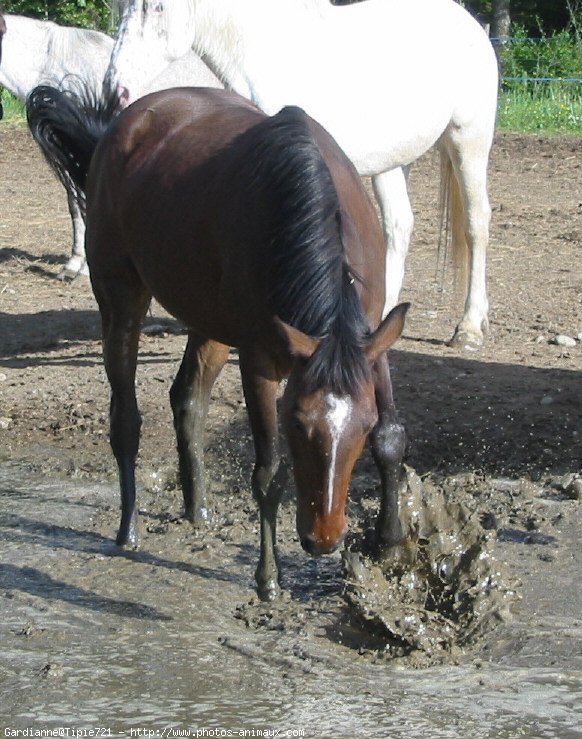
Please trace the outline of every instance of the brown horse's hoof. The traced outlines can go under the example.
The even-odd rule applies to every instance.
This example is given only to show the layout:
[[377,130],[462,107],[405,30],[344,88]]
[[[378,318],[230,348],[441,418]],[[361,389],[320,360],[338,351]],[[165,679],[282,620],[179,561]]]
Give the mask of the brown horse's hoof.
[[131,543],[120,544],[116,541],[107,542],[103,547],[103,553],[107,556],[121,556],[126,555],[139,549],[139,542],[136,540]]
[[139,548],[139,537],[137,523],[137,516],[134,515],[127,529],[120,527],[116,537],[115,546],[118,554],[123,551],[136,550]]
[[202,506],[191,511],[185,511],[184,515],[184,519],[190,522],[194,528],[208,524],[212,519],[212,514],[209,508],[205,506]]
[[281,591],[279,584],[275,581],[270,581],[264,584],[257,584],[257,592],[259,597],[261,601],[267,602],[271,602],[275,600],[279,597]]

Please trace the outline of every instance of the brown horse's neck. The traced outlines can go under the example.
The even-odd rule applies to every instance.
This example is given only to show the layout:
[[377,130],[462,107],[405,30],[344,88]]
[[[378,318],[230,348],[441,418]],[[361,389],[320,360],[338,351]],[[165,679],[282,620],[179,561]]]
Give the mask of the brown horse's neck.
[[312,358],[307,376],[311,385],[316,386],[325,380],[332,390],[349,393],[369,377],[369,364],[363,354],[362,346],[369,329],[349,266],[344,242],[339,196],[315,135],[304,111],[290,107],[245,132],[232,143],[239,155],[230,164],[239,182],[247,181],[253,202],[267,203],[267,207],[255,208],[255,212],[269,214],[259,257],[260,267],[257,277],[264,290],[269,312],[304,333],[323,340]]

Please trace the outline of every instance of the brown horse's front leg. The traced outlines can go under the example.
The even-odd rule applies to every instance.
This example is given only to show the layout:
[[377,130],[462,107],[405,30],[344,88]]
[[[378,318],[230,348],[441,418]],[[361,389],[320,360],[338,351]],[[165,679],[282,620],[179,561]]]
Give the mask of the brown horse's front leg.
[[398,492],[406,441],[405,428],[398,422],[393,398],[387,354],[385,354],[378,359],[375,370],[376,374],[376,397],[379,419],[370,436],[372,454],[380,474],[382,491],[381,503],[376,525],[376,536],[378,544],[382,546],[393,546],[402,539],[403,533],[398,511]]
[[253,495],[259,506],[260,518],[260,556],[255,575],[258,593],[261,599],[267,601],[274,600],[280,593],[279,578],[279,567],[276,540],[277,513],[287,478],[287,472],[285,466],[279,466],[278,458],[275,464],[263,466],[257,462],[253,471],[252,482]]
[[228,356],[229,347],[219,343],[202,338],[191,332],[188,341],[183,360],[170,392],[170,397],[174,420],[179,458],[180,477],[185,509],[185,517],[194,524],[208,519],[208,512],[205,491],[206,482],[204,461],[205,425],[212,387]]
[[261,375],[255,359],[248,353],[241,350],[239,358],[244,392],[254,441],[256,459],[252,477],[252,487],[253,495],[259,507],[261,536],[259,561],[256,572],[256,578],[258,593],[262,600],[274,600],[279,593],[279,573],[276,544],[276,531],[277,513],[284,485],[285,470],[279,471],[280,459],[279,455],[276,398],[278,383]]

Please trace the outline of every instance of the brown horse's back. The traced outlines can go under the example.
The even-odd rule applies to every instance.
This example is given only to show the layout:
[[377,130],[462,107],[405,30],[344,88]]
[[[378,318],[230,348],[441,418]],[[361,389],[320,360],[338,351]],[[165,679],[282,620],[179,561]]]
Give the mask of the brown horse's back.
[[[99,143],[87,183],[87,256],[94,287],[118,274],[138,273],[140,281],[170,313],[201,334],[237,347],[246,340],[246,334],[265,322],[264,299],[256,284],[260,258],[259,243],[266,240],[268,213],[262,219],[260,194],[248,207],[254,182],[247,172],[245,182],[238,181],[240,168],[228,144],[267,118],[256,106],[235,94],[217,90],[185,88],[165,91],[145,97],[126,110]],[[310,118],[303,114],[331,175],[340,203],[349,203],[349,213],[341,209],[346,254],[355,274],[361,277],[361,302],[372,326],[379,324],[383,302],[383,237],[372,206],[361,185],[359,176],[330,136]]]
[[98,144],[87,182],[87,257],[94,285],[120,272],[137,271],[141,281],[167,310],[193,328],[232,344],[236,338],[220,318],[220,290],[224,275],[220,250],[213,235],[215,219],[224,218],[229,205],[213,196],[216,190],[209,180],[209,160],[242,132],[266,117],[253,104],[225,91],[186,88],[168,90],[142,98],[123,113]]

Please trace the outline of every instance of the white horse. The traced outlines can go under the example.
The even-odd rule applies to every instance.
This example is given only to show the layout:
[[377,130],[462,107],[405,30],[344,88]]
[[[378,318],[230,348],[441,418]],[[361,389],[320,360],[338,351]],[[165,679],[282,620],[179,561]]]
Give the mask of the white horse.
[[453,0],[371,0],[337,8],[325,0],[128,0],[105,79],[105,92],[115,91],[126,104],[141,95],[147,82],[174,59],[193,47],[226,85],[251,99],[271,115],[288,103],[301,106],[334,136],[363,175],[371,175],[382,214],[387,245],[386,311],[398,302],[413,219],[407,192],[408,166],[438,141],[442,157],[442,184],[454,254],[465,254],[468,281],[464,313],[452,341],[461,347],[480,347],[487,326],[486,261],[490,213],[486,184],[488,159],[494,131],[498,82],[497,62],[490,44],[479,24]]
[[[68,81],[80,77],[92,88],[99,91],[112,49],[112,40],[107,36],[98,32],[72,28],[61,27],[53,23],[16,15],[5,14],[6,32],[3,40],[2,57],[0,65],[0,84],[23,102],[34,87],[43,82],[66,86]],[[73,243],[72,254],[63,271],[62,276],[74,276],[85,266],[84,251],[84,223],[72,193],[68,192],[68,201],[73,227]]]
[[[79,81],[98,97],[101,93],[104,75],[108,67],[113,46],[113,40],[103,33],[84,29],[60,26],[52,22],[38,20],[18,15],[4,14],[6,28],[2,46],[2,56],[0,64],[0,84],[24,102],[33,88],[40,84],[49,83],[65,89],[78,89]],[[219,87],[221,83],[192,51],[175,61],[160,74],[148,81],[145,91],[151,92],[180,84]],[[67,194],[73,229],[72,254],[61,273],[62,278],[74,277],[78,274],[88,274],[85,257],[84,245],[85,225],[73,192],[67,190]]]
[[0,61],[1,63],[2,46],[2,42],[3,36],[6,30],[6,26],[4,17],[2,13],[0,11]]

